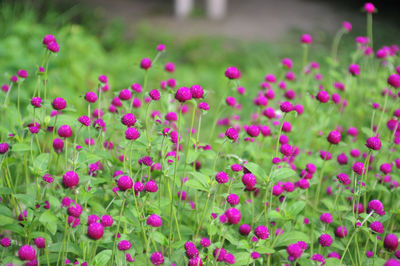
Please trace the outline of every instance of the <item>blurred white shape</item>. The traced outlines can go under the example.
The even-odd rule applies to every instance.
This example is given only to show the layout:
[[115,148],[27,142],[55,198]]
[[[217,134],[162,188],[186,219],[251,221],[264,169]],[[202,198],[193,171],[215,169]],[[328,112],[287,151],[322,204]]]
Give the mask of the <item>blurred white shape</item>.
[[207,15],[210,19],[217,20],[223,19],[225,16],[227,8],[227,0],[207,0],[206,7],[207,11]]
[[185,18],[189,16],[193,8],[194,4],[194,0],[175,0],[174,5],[175,12],[175,16],[179,18]]

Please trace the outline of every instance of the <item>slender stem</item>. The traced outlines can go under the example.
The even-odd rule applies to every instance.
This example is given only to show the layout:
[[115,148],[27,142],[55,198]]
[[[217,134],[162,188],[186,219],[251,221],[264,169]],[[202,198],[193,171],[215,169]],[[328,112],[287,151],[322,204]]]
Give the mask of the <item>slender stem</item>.
[[125,196],[123,201],[118,219],[117,227],[116,232],[114,237],[112,253],[111,260],[111,264],[109,265],[113,265],[114,258],[116,245],[116,241],[118,236],[120,226],[121,218],[123,214],[124,209],[126,200]]

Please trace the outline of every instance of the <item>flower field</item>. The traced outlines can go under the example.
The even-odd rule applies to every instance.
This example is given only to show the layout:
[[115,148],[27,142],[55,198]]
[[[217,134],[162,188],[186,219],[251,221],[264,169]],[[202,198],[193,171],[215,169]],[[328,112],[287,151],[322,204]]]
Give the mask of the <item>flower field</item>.
[[[391,43],[381,47],[374,46],[373,19],[376,8],[368,2],[363,8],[367,23],[365,36],[353,36],[351,22],[344,22],[333,39],[332,49],[316,62],[313,36],[306,34],[298,35],[297,58],[283,57],[276,64],[261,62],[270,65],[266,73],[262,67],[248,67],[225,61],[223,70],[210,66],[211,72],[184,62],[202,57],[194,53],[191,58],[179,58],[180,51],[173,51],[161,41],[147,54],[126,55],[139,60],[130,68],[110,67],[128,59],[122,57],[101,58],[94,40],[86,39],[87,44],[72,45],[71,39],[79,40],[83,33],[73,27],[59,39],[57,32],[29,40],[26,46],[39,48],[24,50],[23,40],[9,38],[0,45],[0,53],[14,46],[27,58],[25,65],[21,60],[16,71],[8,68],[1,78],[0,105],[0,265],[358,265],[400,265],[398,242],[400,235],[399,151],[400,137],[400,63],[398,46]],[[342,52],[340,44],[344,38],[354,40],[351,50]],[[92,74],[90,70],[100,65],[114,70]]]

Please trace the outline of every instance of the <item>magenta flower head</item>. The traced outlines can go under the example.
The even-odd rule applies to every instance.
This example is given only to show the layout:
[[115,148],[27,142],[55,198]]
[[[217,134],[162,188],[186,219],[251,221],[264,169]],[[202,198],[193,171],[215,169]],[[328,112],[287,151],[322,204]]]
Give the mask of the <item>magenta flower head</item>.
[[319,91],[316,97],[319,102],[324,103],[328,102],[330,98],[329,93],[325,91],[321,90],[322,91]]
[[36,252],[34,248],[32,246],[28,245],[23,245],[18,251],[18,255],[21,260],[26,260],[30,261],[34,260],[36,256]]
[[162,225],[162,221],[161,217],[155,214],[153,214],[149,216],[146,221],[146,224],[153,227],[161,227]]
[[246,131],[247,131],[248,135],[252,137],[256,137],[258,136],[260,132],[259,127],[255,125],[252,125],[248,127]]
[[136,128],[132,127],[128,128],[127,129],[125,132],[125,138],[129,140],[135,140],[140,137],[140,133]]
[[85,95],[85,100],[90,103],[95,103],[97,100],[97,94],[94,92],[90,92],[92,91],[88,92]]
[[224,262],[231,265],[235,264],[236,260],[235,261],[235,257],[234,255],[230,253],[226,253],[224,256]]
[[400,75],[396,74],[393,74],[388,77],[387,81],[389,85],[395,88],[400,88]]
[[251,231],[251,229],[252,229],[250,225],[246,224],[242,224],[239,228],[239,233],[242,235],[249,235]]
[[364,164],[361,162],[355,162],[352,167],[353,171],[359,175],[362,175],[365,170]]
[[291,112],[293,110],[293,106],[292,103],[285,101],[286,102],[282,102],[280,105],[280,110],[285,113]]
[[149,93],[149,97],[150,96],[152,100],[156,101],[160,100],[161,96],[160,92],[156,89],[153,89],[155,90],[151,90]]
[[227,253],[225,249],[223,248],[216,248],[213,252],[213,256],[215,257],[217,261],[223,261],[225,256]]
[[45,35],[42,41],[43,45],[48,45],[49,43],[56,42],[56,38],[52,35],[48,34],[50,35]]
[[381,215],[381,216],[385,214],[383,205],[381,201],[374,199],[376,200],[371,200],[368,204],[367,208],[367,212],[370,213],[372,211],[373,211],[379,215]]
[[236,67],[231,66],[227,68],[225,72],[225,76],[229,79],[239,79],[241,77],[241,73],[240,72]]
[[125,114],[121,119],[122,124],[123,124],[128,127],[131,127],[135,125],[136,121],[137,121],[135,116],[133,114],[129,113]]
[[55,98],[52,103],[53,108],[56,110],[62,110],[66,108],[66,101],[62,98]]
[[289,156],[293,154],[293,147],[291,145],[287,144],[283,144],[282,146],[281,144],[280,151],[284,156]]
[[335,235],[340,238],[346,237],[348,233],[347,228],[344,226],[338,226],[335,231]]
[[65,187],[68,188],[72,188],[78,185],[79,183],[79,177],[77,173],[73,171],[67,171],[63,176],[62,182]]
[[191,94],[194,99],[198,99],[203,98],[204,93],[203,88],[199,85],[195,85],[191,86],[190,90]]
[[331,236],[328,234],[322,234],[319,238],[319,242],[322,247],[328,247],[332,244],[333,240]]
[[370,148],[368,149],[376,150],[380,150],[381,146],[382,145],[380,140],[379,137],[375,136],[373,137],[371,137],[367,139],[366,143],[366,147]]
[[175,95],[175,99],[179,101],[180,102],[184,102],[192,99],[192,97],[191,90],[189,88],[185,87],[182,87],[178,89]]
[[218,172],[215,177],[216,181],[220,184],[223,184],[228,182],[229,181],[229,177],[228,174],[222,171],[220,172]]
[[153,265],[160,265],[164,263],[164,258],[162,253],[160,252],[155,252],[151,255],[150,260]]
[[209,109],[209,107],[208,103],[204,102],[200,102],[202,103],[199,103],[198,108],[199,106],[199,109],[206,111],[210,110]]
[[238,138],[238,132],[233,128],[228,128],[225,133],[225,136],[234,141],[236,141]]
[[354,76],[356,76],[360,75],[360,70],[361,70],[359,65],[355,64],[351,64],[349,67],[348,71],[350,71],[348,72]]
[[9,247],[11,244],[11,240],[8,238],[2,238],[0,241],[0,245],[4,247]]
[[26,70],[22,69],[17,71],[17,75],[21,78],[26,79],[28,76],[28,72]]
[[121,240],[118,244],[118,250],[122,251],[129,250],[132,246],[132,245],[129,241],[125,240]]
[[384,233],[384,227],[382,223],[378,221],[375,221],[371,223],[369,227],[370,227],[371,230],[375,232],[380,234]]
[[7,143],[0,143],[0,154],[6,154],[4,153],[8,152],[9,148],[9,144]]
[[389,251],[396,251],[396,250],[398,246],[398,239],[396,235],[392,234],[387,234],[384,240],[384,247]]
[[96,222],[91,224],[90,224],[87,231],[88,235],[91,239],[97,240],[101,238],[103,238],[102,237],[104,233],[104,229],[102,224]]
[[34,239],[34,243],[37,248],[42,249],[46,247],[46,243],[44,238],[43,237],[39,237]]
[[68,138],[72,136],[72,131],[70,127],[71,126],[66,125],[62,125],[58,130],[58,135],[63,138]]
[[142,91],[142,87],[139,83],[135,83],[131,85],[131,89],[136,92],[139,93],[143,92]]
[[88,116],[84,115],[78,118],[78,122],[87,127],[90,126],[90,118]]
[[118,188],[122,191],[125,191],[129,189],[132,189],[133,185],[133,183],[132,179],[128,176],[122,176],[118,179],[117,184]]
[[120,92],[118,97],[120,98],[118,99],[125,100],[130,100],[132,96],[132,92],[128,89],[122,89]]
[[151,180],[147,182],[146,182],[144,187],[145,191],[150,192],[157,192],[158,188],[157,183],[155,181]]
[[352,29],[352,24],[350,22],[346,21],[345,20],[342,24],[343,28],[347,31],[345,32],[350,32]]
[[231,195],[228,195],[226,200],[227,200],[228,203],[232,206],[238,205],[240,203],[240,199],[238,195],[234,194],[229,194]]
[[291,256],[293,259],[297,259],[300,258],[303,252],[303,250],[298,243],[294,243],[289,245],[288,246],[286,250],[290,258]]
[[238,224],[240,222],[241,218],[241,213],[238,209],[234,208],[230,208],[225,211],[225,214],[228,219],[228,222],[231,224]]
[[142,69],[148,70],[152,65],[152,63],[151,59],[147,58],[143,58],[141,61],[140,66]]
[[293,67],[293,63],[291,59],[289,58],[283,58],[281,61],[282,65],[288,69],[291,69]]
[[17,83],[18,81],[18,77],[14,75],[13,76],[12,75],[10,79],[12,83]]
[[341,138],[341,133],[335,130],[330,132],[327,138],[328,142],[330,142],[332,144],[338,144],[340,142]]
[[254,229],[254,231],[255,235],[260,239],[265,239],[269,238],[269,232],[267,227],[262,225],[258,226]]
[[101,223],[104,227],[108,227],[112,226],[113,222],[113,218],[109,215],[103,215],[101,218]]
[[189,241],[184,244],[185,251],[188,258],[194,258],[199,256],[199,252],[194,243]]
[[156,49],[158,52],[162,52],[165,51],[166,47],[164,44],[158,44],[156,48]]
[[54,53],[58,53],[60,48],[59,47],[58,43],[56,42],[52,42],[46,45],[48,46],[46,46],[47,50],[48,50]]
[[305,44],[311,44],[312,42],[312,36],[308,34],[303,34],[301,38],[301,42]]
[[337,178],[341,183],[345,185],[349,185],[351,182],[351,181],[347,174],[343,173],[339,173],[337,176]]
[[328,224],[332,223],[333,219],[331,214],[329,213],[324,213],[322,214],[321,214],[320,218],[321,222]]
[[165,65],[164,70],[165,68],[165,71],[172,73],[175,71],[175,64],[171,62],[167,62]]
[[366,12],[371,14],[374,13],[375,9],[375,7],[372,3],[368,2],[369,3],[365,3],[364,8],[364,9]]
[[104,84],[108,83],[108,79],[106,75],[100,75],[98,78],[99,82],[100,82]]
[[41,107],[42,99],[39,97],[33,97],[31,100],[31,105],[35,108],[39,108]]
[[256,177],[252,174],[251,173],[247,173],[242,176],[242,182],[246,187],[246,189],[251,190],[252,190],[257,183]]
[[64,145],[64,141],[62,139],[56,138],[53,141],[53,147],[56,153],[61,153],[63,150]]

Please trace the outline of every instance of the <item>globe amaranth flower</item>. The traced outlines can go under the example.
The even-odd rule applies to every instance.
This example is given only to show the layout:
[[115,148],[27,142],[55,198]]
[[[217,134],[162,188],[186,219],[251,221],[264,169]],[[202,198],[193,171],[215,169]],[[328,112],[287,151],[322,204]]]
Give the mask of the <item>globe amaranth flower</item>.
[[238,205],[240,203],[240,199],[238,195],[234,194],[229,194],[231,195],[228,195],[226,200],[227,200],[228,203],[232,206]]
[[129,140],[135,140],[140,137],[140,133],[136,128],[132,127],[128,128],[127,128],[125,132],[125,138]]
[[118,250],[123,251],[129,250],[132,246],[132,244],[127,240],[121,240],[118,244]]
[[333,221],[332,215],[329,213],[324,213],[322,214],[321,214],[320,218],[321,222],[328,224],[332,223]]
[[392,234],[389,234],[385,236],[384,243],[384,247],[389,251],[396,251],[396,250],[398,246],[398,239],[396,235]]
[[246,224],[242,224],[239,228],[239,233],[242,235],[249,235],[251,231],[251,229],[252,229],[250,225]]
[[229,180],[229,178],[228,174],[222,171],[217,173],[215,178],[218,183],[221,184],[227,183]]
[[133,185],[133,183],[132,179],[128,176],[122,176],[118,179],[117,184],[118,188],[122,191],[125,191],[129,189],[132,189]]
[[303,250],[298,243],[294,243],[289,245],[288,246],[286,250],[289,256],[295,259],[296,259],[300,258],[303,252]]
[[267,227],[262,225],[258,226],[254,229],[254,231],[255,235],[260,239],[265,239],[269,238],[269,232]]
[[233,128],[228,128],[225,133],[225,136],[234,141],[236,141],[238,137],[238,132]]
[[30,261],[35,259],[36,255],[36,251],[35,250],[32,246],[28,245],[23,245],[18,251],[18,255],[21,260],[26,260]]
[[113,218],[109,215],[104,215],[100,218],[102,219],[100,220],[102,225],[105,227],[109,227],[113,225]]
[[79,183],[79,177],[77,173],[73,171],[67,171],[63,176],[62,182],[65,187],[69,188],[73,188],[73,187],[78,185]]
[[60,126],[57,132],[59,136],[64,138],[68,138],[72,136],[72,130],[69,125],[63,125],[61,126]]
[[160,265],[164,263],[164,258],[162,253],[160,252],[155,252],[151,255],[150,260],[153,265]]
[[330,142],[332,144],[338,144],[340,142],[341,138],[341,133],[335,130],[330,132],[327,138],[328,142]]
[[97,223],[93,223],[88,226],[88,231],[87,229],[88,236],[92,239],[96,240],[101,239],[104,233],[104,229],[102,224],[95,222]]
[[146,224],[151,226],[154,227],[161,227],[162,225],[162,221],[161,217],[155,214],[153,214],[149,216],[146,221]]
[[251,173],[247,173],[242,176],[242,182],[246,187],[248,190],[252,190],[257,183],[256,177],[252,174]]
[[62,98],[55,98],[52,103],[53,108],[56,110],[62,110],[66,108],[66,101]]
[[370,213],[372,211],[373,211],[379,215],[381,215],[381,216],[385,214],[383,204],[378,200],[371,200],[368,204],[367,208],[367,212]]
[[225,76],[229,79],[239,79],[241,77],[241,73],[240,72],[236,67],[231,66],[227,68],[225,72]]
[[225,214],[228,219],[228,222],[231,224],[238,224],[240,222],[241,218],[241,213],[238,209],[234,208],[230,208],[225,211]]
[[37,248],[42,249],[46,247],[46,243],[45,238],[41,237],[38,237],[34,239],[34,243]]
[[185,252],[188,258],[194,258],[199,256],[199,252],[194,243],[189,241],[184,244]]
[[312,36],[308,34],[303,34],[301,37],[301,42],[305,44],[311,44],[312,42]]
[[332,244],[333,240],[331,236],[328,234],[322,234],[319,238],[319,242],[322,247],[328,247]]
[[400,75],[398,74],[393,74],[388,77],[387,81],[389,85],[395,88],[400,88]]
[[373,137],[371,137],[367,139],[366,143],[366,147],[370,148],[368,149],[376,150],[380,150],[380,149],[382,145],[380,140],[379,137],[375,136]]
[[152,63],[151,59],[147,58],[143,58],[141,61],[140,66],[142,69],[148,70],[152,65]]
[[175,95],[175,99],[182,103],[183,102],[185,102],[191,100],[192,98],[191,90],[189,88],[185,87],[182,87],[177,90]]
[[384,227],[382,223],[378,221],[375,221],[371,223],[369,227],[370,227],[371,230],[377,233],[382,234],[384,231]]
[[348,233],[347,228],[344,226],[338,226],[335,230],[335,235],[340,238],[346,237]]

